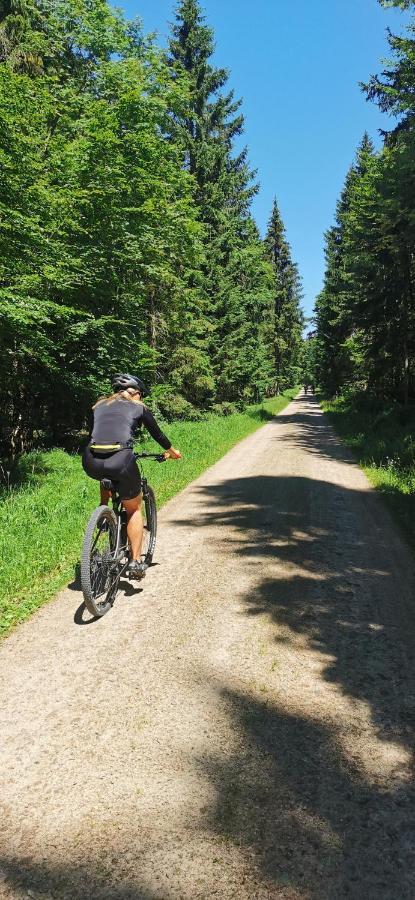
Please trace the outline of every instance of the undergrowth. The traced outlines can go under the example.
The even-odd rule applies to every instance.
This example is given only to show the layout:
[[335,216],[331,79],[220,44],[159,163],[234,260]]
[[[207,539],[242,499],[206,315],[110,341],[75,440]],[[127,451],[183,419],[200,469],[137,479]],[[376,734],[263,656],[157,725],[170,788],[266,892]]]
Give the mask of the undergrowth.
[[413,548],[415,549],[415,403],[405,407],[397,403],[381,403],[365,397],[340,397],[330,400],[322,399],[322,405],[337,433],[351,449],[374,487],[381,492],[396,519],[403,529]]

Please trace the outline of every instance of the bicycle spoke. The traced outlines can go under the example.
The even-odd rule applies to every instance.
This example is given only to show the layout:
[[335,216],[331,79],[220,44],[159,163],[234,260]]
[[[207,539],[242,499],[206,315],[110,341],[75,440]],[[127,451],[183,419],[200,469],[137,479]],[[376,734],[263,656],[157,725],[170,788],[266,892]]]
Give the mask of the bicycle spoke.
[[100,527],[97,532],[97,534],[95,538],[91,547],[91,555],[95,548],[99,539],[102,535],[106,533],[103,528]]

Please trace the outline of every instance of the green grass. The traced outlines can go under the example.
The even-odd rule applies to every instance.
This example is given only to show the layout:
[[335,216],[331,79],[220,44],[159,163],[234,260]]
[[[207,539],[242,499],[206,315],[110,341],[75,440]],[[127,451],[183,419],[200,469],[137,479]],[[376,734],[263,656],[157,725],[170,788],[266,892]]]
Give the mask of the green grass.
[[[26,618],[73,578],[87,520],[98,499],[98,485],[83,474],[79,457],[57,450],[27,454],[21,459],[18,472],[19,486],[0,495],[0,634],[6,634],[12,626]],[[183,460],[159,465],[149,462],[146,466],[146,472],[155,490],[159,507],[220,458],[236,443],[259,427],[286,405],[298,393],[296,388],[276,398],[227,417],[210,415],[200,422],[177,422],[165,428],[173,443],[183,454]],[[146,441],[142,448],[156,450],[154,442]]]
[[394,517],[403,530],[415,551],[415,404],[404,407],[398,403],[392,404],[372,402],[365,398],[340,397],[332,400],[321,399],[322,405],[337,433],[352,450],[357,460],[372,484],[383,496]]

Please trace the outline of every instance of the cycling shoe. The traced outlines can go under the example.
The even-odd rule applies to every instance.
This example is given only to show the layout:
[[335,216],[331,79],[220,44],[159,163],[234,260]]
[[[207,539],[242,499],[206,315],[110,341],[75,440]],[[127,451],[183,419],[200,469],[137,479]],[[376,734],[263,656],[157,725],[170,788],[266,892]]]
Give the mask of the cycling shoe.
[[132,560],[129,565],[128,570],[129,577],[136,580],[140,580],[145,577],[147,565],[136,560]]

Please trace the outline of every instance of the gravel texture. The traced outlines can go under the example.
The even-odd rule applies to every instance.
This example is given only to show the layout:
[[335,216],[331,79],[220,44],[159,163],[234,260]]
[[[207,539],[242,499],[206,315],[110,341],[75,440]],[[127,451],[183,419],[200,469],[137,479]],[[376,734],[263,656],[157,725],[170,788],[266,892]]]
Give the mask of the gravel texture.
[[415,798],[412,750],[415,719],[415,573],[413,560],[377,495],[328,425],[315,400],[301,396],[272,421],[238,445],[162,510],[155,565],[138,591],[128,582],[109,615],[90,623],[75,583],[10,635],[0,647],[1,745],[0,897],[96,900],[229,900],[361,898],[375,900],[415,898]]

